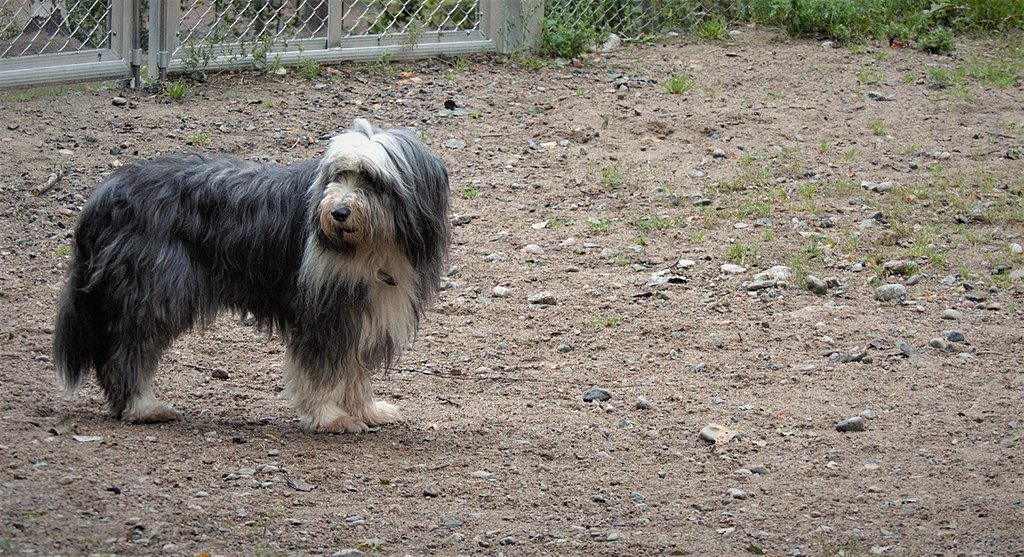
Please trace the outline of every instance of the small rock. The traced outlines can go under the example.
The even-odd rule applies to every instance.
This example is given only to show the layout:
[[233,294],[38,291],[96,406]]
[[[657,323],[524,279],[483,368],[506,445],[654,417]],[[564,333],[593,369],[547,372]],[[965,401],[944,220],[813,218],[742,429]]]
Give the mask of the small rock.
[[929,346],[935,348],[942,350],[949,350],[950,346],[949,342],[944,339],[936,337],[929,341]]
[[544,250],[541,246],[534,244],[529,244],[520,249],[523,252],[532,255],[542,255],[546,252]]
[[907,276],[918,274],[919,268],[916,262],[905,260],[892,260],[883,263],[883,268],[887,273],[891,274]]
[[894,187],[894,183],[890,181],[880,182],[876,182],[865,180],[861,181],[861,186],[870,191],[873,191],[877,193],[884,193],[890,190]]
[[686,269],[694,266],[697,263],[693,260],[685,259],[679,259],[676,264],[676,268],[682,269]]
[[1013,254],[1020,254],[1024,253],[1024,248],[1018,243],[1010,243],[1008,247],[1010,252]]
[[735,264],[727,263],[720,266],[721,271],[726,274],[740,274],[746,272],[747,269],[745,267]]
[[827,293],[827,283],[824,281],[812,275],[807,275],[806,277],[807,289],[811,292],[818,295],[823,295]]
[[921,356],[919,351],[915,348],[903,340],[897,341],[897,346],[903,355],[908,358],[917,358]]
[[749,496],[744,490],[737,488],[728,488],[727,493],[731,498],[739,500],[746,500]]
[[766,280],[755,280],[746,285],[746,289],[751,292],[761,290],[778,286],[779,282],[775,279],[768,279]]
[[875,292],[875,298],[880,301],[886,302],[893,301],[898,301],[902,302],[906,297],[906,288],[901,284],[887,284],[877,288]]
[[652,405],[648,399],[641,395],[636,398],[635,408],[639,410],[644,410],[652,408]]
[[508,287],[498,285],[494,287],[492,291],[492,295],[497,298],[504,298],[508,297],[511,291]]
[[958,330],[950,330],[947,334],[947,340],[951,342],[965,342],[965,337],[964,333]]
[[528,299],[528,303],[536,305],[556,305],[557,301],[554,295],[550,292],[545,291],[531,295]]
[[715,148],[712,152],[712,156],[715,158],[724,158],[726,157],[726,153],[723,149],[719,148]]
[[838,422],[835,427],[838,432],[851,432],[864,431],[866,428],[866,423],[863,417],[859,416],[855,416]]
[[778,281],[783,282],[790,280],[793,276],[793,272],[791,268],[787,266],[778,265],[769,268],[755,275],[753,280],[763,280],[774,279]]
[[346,548],[334,552],[331,557],[358,557],[366,554],[358,549],[354,548]]
[[718,424],[711,423],[702,428],[699,434],[699,439],[716,444],[723,444],[727,443],[737,436],[738,432]]
[[872,420],[876,418],[876,416],[875,412],[870,409],[866,409],[860,413],[860,417],[870,420]]
[[616,50],[621,47],[622,41],[620,37],[617,34],[611,33],[599,49],[601,53],[608,53]]
[[709,206],[714,202],[712,200],[703,196],[698,195],[693,197],[693,205],[698,207]]
[[868,91],[867,95],[869,99],[877,101],[891,101],[895,100],[895,96],[890,95],[886,95],[879,91]]
[[124,97],[118,96],[116,96],[112,98],[112,105],[115,106],[124,106],[128,104],[128,100]]
[[471,472],[470,477],[477,479],[486,479],[492,477],[492,473],[482,470]]
[[444,141],[442,145],[446,148],[455,150],[462,149],[466,147],[466,142],[461,140],[452,138]]
[[440,496],[440,490],[435,486],[429,486],[423,489],[423,496],[430,498],[435,498]]
[[583,401],[588,403],[596,400],[602,402],[610,400],[612,398],[612,394],[607,390],[599,387],[595,387],[583,393]]
[[760,475],[767,475],[770,471],[763,465],[755,465],[748,468],[753,474]]
[[958,321],[963,319],[963,313],[957,310],[949,308],[951,309],[946,309],[939,313],[939,318],[947,320],[954,320]]

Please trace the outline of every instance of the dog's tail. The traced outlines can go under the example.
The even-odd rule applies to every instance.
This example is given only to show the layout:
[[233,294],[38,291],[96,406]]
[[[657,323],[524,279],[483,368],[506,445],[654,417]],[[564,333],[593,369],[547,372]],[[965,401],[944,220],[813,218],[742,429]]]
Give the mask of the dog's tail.
[[81,248],[76,244],[71,268],[61,296],[54,331],[53,354],[60,384],[69,396],[80,387],[91,368],[101,365],[106,344],[105,337],[105,325],[102,319],[98,302],[88,286],[89,280],[88,271],[89,265],[88,258]]

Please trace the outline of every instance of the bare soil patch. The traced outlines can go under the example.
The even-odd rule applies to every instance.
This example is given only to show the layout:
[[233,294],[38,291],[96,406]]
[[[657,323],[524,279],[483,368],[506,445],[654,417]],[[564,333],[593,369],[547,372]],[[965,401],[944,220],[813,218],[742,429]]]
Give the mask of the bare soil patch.
[[[1006,55],[997,42],[965,41],[952,58],[878,47],[853,52],[746,28],[729,43],[654,43],[589,57],[580,68],[480,60],[464,65],[435,60],[373,68],[341,66],[309,82],[290,76],[221,75],[193,85],[183,102],[131,93],[120,107],[106,89],[6,94],[0,102],[0,196],[4,213],[0,228],[0,553],[77,554],[329,554],[350,548],[383,555],[675,554],[862,555],[1018,555],[1024,552],[1024,466],[1021,461],[1024,323],[1022,278],[1024,98],[1021,81],[1001,88],[967,76],[940,86],[941,72]],[[98,181],[116,165],[173,151],[227,152],[243,158],[287,162],[318,157],[330,136],[347,127],[356,116],[382,126],[413,126],[449,165],[456,222],[451,272],[445,289],[399,369],[376,382],[377,396],[401,406],[407,421],[360,437],[302,433],[280,394],[282,344],[225,315],[210,331],[185,336],[166,354],[157,378],[158,394],[186,415],[180,423],[144,426],[113,422],[94,383],[68,401],[60,397],[49,357],[53,319],[77,212]],[[741,432],[732,441],[714,446],[697,438],[709,422]],[[698,80],[686,95],[667,94],[660,84],[685,70]],[[791,267],[790,280],[752,284],[755,274],[776,264]],[[886,281],[905,285],[905,301],[879,302],[875,288]],[[803,288],[806,273],[833,281],[823,296]],[[864,413],[866,431],[838,432],[836,422]],[[581,396],[595,385],[611,391],[607,402],[586,404]],[[31,194],[59,165],[64,175],[49,192]],[[528,302],[542,291],[552,294],[554,305]],[[884,262],[912,261],[904,275]],[[441,112],[450,99],[468,113]],[[720,269],[727,262],[747,268],[735,275]],[[963,313],[959,321],[939,317],[948,308]],[[878,193],[860,184],[892,182]]]

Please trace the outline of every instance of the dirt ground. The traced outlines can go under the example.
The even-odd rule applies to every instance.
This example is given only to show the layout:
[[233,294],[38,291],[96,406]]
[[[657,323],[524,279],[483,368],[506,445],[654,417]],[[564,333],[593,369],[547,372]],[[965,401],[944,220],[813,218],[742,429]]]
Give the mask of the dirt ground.
[[[329,68],[320,76],[217,75],[190,85],[184,100],[133,93],[82,87],[5,93],[0,101],[0,327],[0,554],[237,555],[626,555],[1024,555],[1024,466],[1021,434],[1024,386],[1024,237],[1024,84],[996,86],[971,69],[1021,58],[996,40],[962,41],[953,57],[878,46],[851,50],[742,27],[728,42],[700,43],[671,40],[590,55],[577,65],[518,59],[441,60]],[[135,426],[110,419],[94,381],[71,399],[61,398],[50,358],[52,326],[77,212],[102,176],[129,160],[185,150],[283,162],[313,158],[356,116],[382,126],[414,126],[450,167],[455,228],[450,277],[399,368],[376,382],[377,396],[400,406],[406,421],[360,436],[304,434],[280,393],[283,344],[226,315],[209,331],[183,336],[163,358],[157,380],[158,395],[185,413],[180,423]],[[712,444],[697,437],[713,422],[737,434],[729,442]],[[878,301],[875,288],[886,282],[905,285],[905,300]],[[682,95],[664,91],[669,78],[687,73],[697,81]],[[774,265],[789,266],[789,278],[754,281],[755,274]],[[606,402],[584,402],[582,395],[596,385],[612,394]],[[859,415],[864,431],[837,432],[836,422]],[[806,273],[827,281],[823,295],[805,289]],[[51,190],[32,194],[58,166],[64,172]]]

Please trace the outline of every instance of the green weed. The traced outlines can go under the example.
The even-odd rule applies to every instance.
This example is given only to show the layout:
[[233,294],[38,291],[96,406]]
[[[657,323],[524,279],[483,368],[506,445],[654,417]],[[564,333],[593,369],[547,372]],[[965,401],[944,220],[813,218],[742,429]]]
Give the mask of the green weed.
[[687,72],[682,73],[682,74],[670,76],[662,86],[662,90],[671,94],[682,94],[691,90],[696,84],[696,77]]

